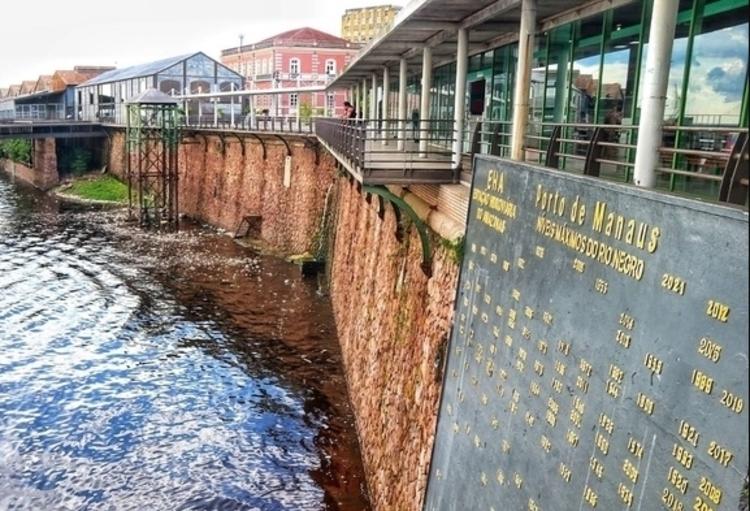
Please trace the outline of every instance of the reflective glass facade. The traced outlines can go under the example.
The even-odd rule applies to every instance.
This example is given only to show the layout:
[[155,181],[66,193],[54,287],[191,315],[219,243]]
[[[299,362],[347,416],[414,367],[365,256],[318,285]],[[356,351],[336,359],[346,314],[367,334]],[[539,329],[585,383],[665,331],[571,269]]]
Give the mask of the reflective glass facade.
[[[574,140],[590,139],[596,125],[617,125],[623,128],[604,130],[603,139],[624,147],[606,147],[603,160],[633,162],[636,130],[629,128],[638,124],[649,37],[650,17],[653,0],[639,0],[550,30],[536,36],[530,95],[530,125],[527,146],[543,162],[548,140],[556,124],[577,124],[563,127],[561,139],[574,142],[562,142],[559,168],[580,172],[586,148]],[[701,150],[727,150],[733,143],[733,136],[713,128],[748,127],[748,0],[681,0],[671,63],[664,122],[667,127],[710,127],[704,132],[666,128],[664,146]],[[518,45],[514,43],[471,57],[467,82],[467,115],[469,131],[480,121],[511,122]],[[452,93],[453,65],[435,70],[432,92],[433,118],[452,118]],[[670,189],[712,195],[717,184],[672,174],[662,178],[659,185]],[[714,173],[719,163],[665,154],[662,166]],[[632,176],[628,165],[602,164],[601,176],[626,181]],[[472,85],[485,80],[483,103],[472,94]],[[508,156],[501,139],[500,155]]]

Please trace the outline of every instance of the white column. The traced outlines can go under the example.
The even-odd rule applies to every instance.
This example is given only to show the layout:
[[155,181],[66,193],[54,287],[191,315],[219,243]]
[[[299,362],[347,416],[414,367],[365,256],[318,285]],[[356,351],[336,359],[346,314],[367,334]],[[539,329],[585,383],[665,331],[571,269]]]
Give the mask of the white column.
[[536,0],[523,0],[520,25],[518,58],[514,99],[512,134],[511,143],[511,159],[518,161],[524,161],[524,144],[528,123],[530,87],[537,8]]
[[[377,105],[378,93],[377,95],[378,88],[378,84],[377,75],[374,71],[371,76],[371,85],[370,108],[370,116],[373,121],[377,124],[378,117]],[[377,125],[374,123],[373,128]]]
[[355,85],[355,86],[351,88],[354,90],[354,94],[352,97],[352,106],[353,106],[357,113],[356,117],[359,117],[359,110],[360,106],[359,101],[359,85]]
[[383,145],[387,145],[389,136],[388,127],[388,120],[390,116],[389,107],[388,109],[390,90],[390,75],[388,66],[384,66],[383,71],[383,92],[382,125],[382,133]]
[[459,29],[458,34],[456,75],[454,109],[454,119],[455,139],[453,143],[453,159],[452,166],[455,171],[460,167],[462,157],[465,121],[466,93],[466,84],[468,68],[468,29]]
[[635,185],[652,189],[656,182],[656,174],[655,170],[659,163],[659,149],[662,143],[662,129],[667,92],[672,50],[679,4],[679,0],[657,0],[653,6],[644,83],[644,92],[641,109],[633,180]]
[[369,106],[367,105],[368,95],[368,81],[365,77],[362,82],[362,118],[367,119],[369,115]]
[[429,130],[430,126],[429,120],[431,116],[430,107],[430,93],[432,82],[432,49],[429,47],[425,47],[423,53],[421,95],[420,122],[420,132],[418,133],[420,157],[426,158],[427,154]]
[[406,133],[407,124],[406,120],[407,114],[407,59],[401,58],[399,62],[399,80],[398,103],[398,116],[399,120],[398,125],[399,130],[398,135],[398,142],[397,147],[399,151],[403,151],[405,147]]
[[214,104],[214,127],[218,127],[218,105],[219,103],[218,98],[213,98]]

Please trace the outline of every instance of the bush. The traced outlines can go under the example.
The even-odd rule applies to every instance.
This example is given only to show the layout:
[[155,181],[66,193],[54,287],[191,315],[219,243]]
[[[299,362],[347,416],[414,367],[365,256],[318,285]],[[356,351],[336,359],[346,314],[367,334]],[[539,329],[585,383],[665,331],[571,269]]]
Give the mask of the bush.
[[5,141],[0,142],[0,158],[6,158],[18,163],[27,164],[31,164],[32,147],[32,143],[30,140],[16,139],[10,139]]
[[79,146],[74,146],[72,147],[65,147],[61,152],[59,162],[59,168],[63,171],[70,172],[75,175],[80,175],[90,170],[92,155],[91,151]]

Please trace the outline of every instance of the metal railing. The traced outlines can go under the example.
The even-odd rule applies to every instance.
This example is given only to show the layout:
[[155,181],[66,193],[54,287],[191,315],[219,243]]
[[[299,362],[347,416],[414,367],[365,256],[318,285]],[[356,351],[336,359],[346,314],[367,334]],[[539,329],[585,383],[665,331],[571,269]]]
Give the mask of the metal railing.
[[[664,126],[660,165],[655,169],[658,174],[657,188],[669,191],[712,200],[729,201],[729,188],[737,192],[738,186],[747,188],[747,128],[715,126]],[[635,154],[639,127],[630,125],[581,124],[568,123],[539,123],[532,126],[526,137],[525,160],[556,169],[630,183],[635,163]],[[732,202],[738,202],[738,195],[734,192]],[[744,204],[748,201],[746,195],[739,203]]]
[[382,120],[315,118],[315,133],[343,163],[362,176],[365,182],[376,182],[387,179],[395,179],[394,183],[408,180],[412,182],[449,183],[458,181],[458,175],[453,169],[453,144],[456,135],[453,121],[432,119],[416,121],[409,119],[392,119]]
[[213,129],[256,132],[265,132],[299,134],[314,134],[314,120],[293,116],[289,117],[275,116],[254,116],[250,115],[238,116],[234,119],[225,114],[215,119],[207,115],[199,116],[191,116],[185,120],[185,127],[195,129]]

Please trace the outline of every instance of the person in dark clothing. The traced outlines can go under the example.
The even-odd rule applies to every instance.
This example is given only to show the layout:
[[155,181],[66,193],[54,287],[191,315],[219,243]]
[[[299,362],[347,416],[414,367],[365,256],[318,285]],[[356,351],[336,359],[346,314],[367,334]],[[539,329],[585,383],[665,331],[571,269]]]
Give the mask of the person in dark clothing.
[[348,119],[356,118],[356,110],[350,102],[346,101],[344,103],[344,114],[343,118]]
[[419,111],[415,108],[412,112],[411,117],[413,137],[415,143],[419,143],[420,133],[420,118]]

